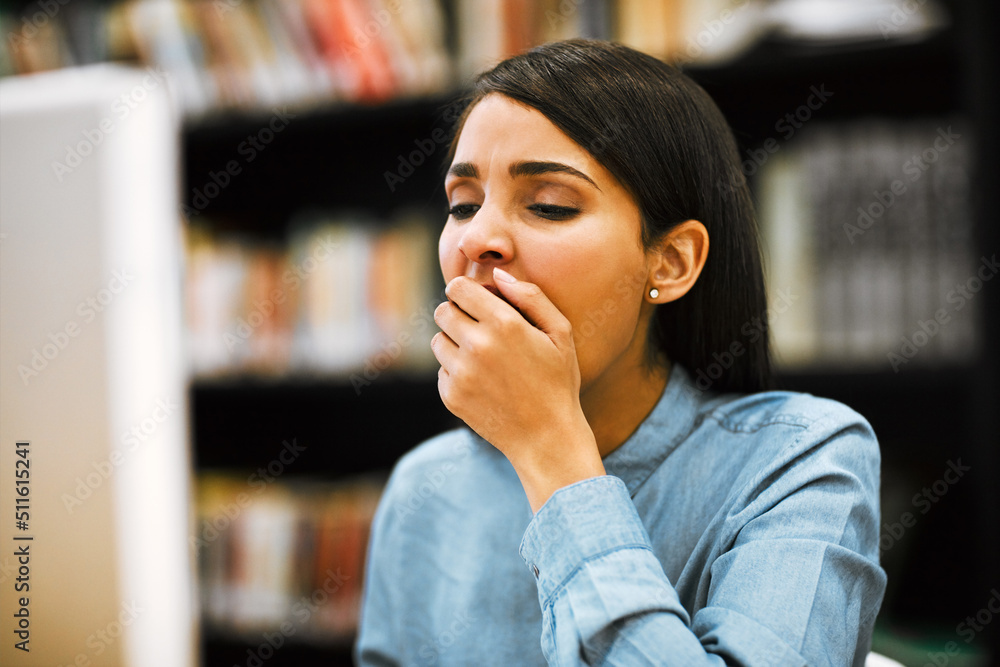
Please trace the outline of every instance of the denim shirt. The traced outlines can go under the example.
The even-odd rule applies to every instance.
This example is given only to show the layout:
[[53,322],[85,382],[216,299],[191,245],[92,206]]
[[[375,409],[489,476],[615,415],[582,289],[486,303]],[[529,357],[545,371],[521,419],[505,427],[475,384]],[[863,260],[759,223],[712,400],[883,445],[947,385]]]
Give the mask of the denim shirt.
[[466,428],[449,431],[416,446],[396,463],[376,511],[369,543],[359,632],[353,651],[358,665],[622,665],[857,665],[863,665],[887,580],[878,560],[880,452],[868,421],[840,403],[800,393],[719,394],[697,389],[685,368],[675,363],[655,408],[625,442],[603,459],[607,474],[559,488],[534,515],[514,469],[500,451]]

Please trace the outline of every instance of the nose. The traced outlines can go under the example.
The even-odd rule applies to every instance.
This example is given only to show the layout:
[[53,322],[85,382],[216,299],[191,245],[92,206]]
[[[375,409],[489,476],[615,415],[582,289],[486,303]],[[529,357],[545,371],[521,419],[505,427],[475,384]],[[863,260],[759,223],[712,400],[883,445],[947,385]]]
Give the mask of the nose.
[[472,218],[462,223],[462,232],[458,242],[458,248],[471,262],[500,265],[509,261],[513,255],[513,243],[509,233],[509,227],[501,212],[484,204]]

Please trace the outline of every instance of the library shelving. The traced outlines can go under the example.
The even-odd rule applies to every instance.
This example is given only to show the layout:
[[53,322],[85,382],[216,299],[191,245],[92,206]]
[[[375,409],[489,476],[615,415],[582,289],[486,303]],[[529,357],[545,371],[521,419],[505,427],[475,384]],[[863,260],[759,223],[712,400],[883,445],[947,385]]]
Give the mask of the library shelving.
[[[689,73],[714,97],[733,126],[761,209],[768,205],[762,182],[767,160],[797,146],[797,141],[821,125],[834,128],[876,122],[895,128],[920,121],[932,127],[959,124],[968,132],[964,220],[943,215],[935,222],[948,232],[964,227],[968,237],[965,274],[928,295],[908,326],[899,329],[894,337],[896,347],[882,347],[879,363],[853,363],[849,353],[818,363],[779,365],[779,387],[835,398],[858,410],[871,422],[880,440],[882,455],[882,560],[890,580],[877,627],[876,648],[909,664],[925,664],[951,640],[962,648],[954,664],[995,664],[998,632],[986,631],[973,637],[957,636],[956,627],[983,609],[1000,579],[996,524],[1000,505],[996,490],[998,434],[997,334],[1000,294],[989,280],[991,268],[984,268],[985,281],[975,281],[980,266],[990,267],[998,247],[996,132],[995,39],[987,27],[996,7],[986,2],[947,2],[952,21],[948,28],[920,42],[891,45],[879,40],[859,46],[822,48],[775,39],[766,41],[732,65],[687,68]],[[946,301],[948,291],[972,279],[968,314],[947,310],[945,327],[971,326],[975,340],[951,360],[921,359],[921,352],[894,368],[888,353],[900,348]],[[847,208],[855,222],[857,206],[867,206],[892,183],[869,176],[859,196],[848,187],[858,176],[848,169],[831,175],[832,189],[854,199]],[[899,172],[907,160],[934,144],[935,132],[889,166]],[[970,470],[953,485],[940,483],[950,464],[959,461]],[[833,93],[823,104],[808,105],[809,96],[820,86]],[[904,215],[902,234],[910,234],[919,221]],[[907,511],[915,520],[911,526],[899,523]],[[798,182],[808,187],[808,172]]]
[[[889,361],[860,367],[834,362],[779,367],[779,386],[838,399],[868,417],[880,438],[883,460],[883,562],[891,579],[879,622],[876,649],[902,657],[932,653],[954,638],[954,627],[985,604],[996,581],[996,543],[988,526],[996,525],[995,467],[996,425],[990,416],[997,405],[996,356],[987,343],[997,332],[995,291],[989,288],[976,295],[976,346],[971,355],[955,362],[914,363],[894,372]],[[686,70],[714,96],[729,119],[746,157],[774,136],[786,152],[793,143],[774,128],[777,120],[802,105],[814,84],[834,93],[812,119],[833,126],[875,118],[891,122],[963,120],[982,152],[997,141],[987,121],[993,110],[976,97],[983,82],[978,53],[965,43],[974,39],[975,7],[953,7],[955,24],[937,36],[911,44],[873,44],[852,48],[807,49],[775,40],[765,42],[734,65],[688,66]],[[383,174],[442,124],[450,98],[446,95],[435,99],[393,103],[375,108],[353,107],[312,113],[298,123],[259,167],[262,181],[253,173],[220,196],[206,215],[226,213],[267,234],[264,219],[280,219],[302,201],[367,207],[382,214],[398,201],[414,201],[436,212],[442,199],[436,167],[418,167],[397,193],[388,196]],[[384,466],[423,437],[450,422],[437,404],[434,381],[401,383],[387,377],[366,399],[372,407],[363,408],[347,383],[232,386],[201,384],[194,389],[200,455],[222,465],[216,445],[202,451],[201,441],[253,443],[262,432],[255,423],[227,428],[241,414],[282,414],[283,406],[295,410],[284,423],[330,431],[319,438],[353,443],[371,428],[367,411],[398,410],[403,424],[425,427],[420,435],[371,436],[373,442],[390,443],[387,449],[348,450],[346,460],[331,452],[329,464],[359,471],[370,465]],[[259,120],[245,116],[239,121],[193,127],[187,135],[189,192]],[[990,194],[981,187],[997,169],[977,151],[970,150],[972,259],[997,247],[994,221],[987,207]],[[923,517],[910,498],[933,485],[953,461],[972,468],[968,480],[950,487]],[[921,519],[896,538],[898,519],[908,509]],[[963,650],[980,661],[990,648],[984,637]],[[236,652],[244,648],[231,638],[210,643],[210,650]],[[318,661],[330,655],[315,647],[299,646]],[[271,194],[263,194],[258,183],[267,183]],[[352,419],[327,417],[335,411]],[[340,428],[349,429],[350,436],[337,435]]]
[[[937,220],[965,230],[970,268],[998,251],[996,90],[995,4],[985,0],[901,4],[938,7],[948,17],[944,26],[917,39],[887,39],[875,29],[867,40],[811,41],[773,30],[736,59],[713,64],[684,58],[701,35],[718,45],[733,10],[795,3],[701,2],[704,19],[662,36],[645,16],[669,17],[696,2],[583,0],[534,3],[494,0],[422,2],[417,15],[430,26],[428,44],[413,47],[424,67],[388,86],[384,61],[355,75],[354,87],[331,88],[323,68],[341,72],[358,64],[329,46],[337,35],[318,34],[315,49],[289,46],[320,13],[338,4],[307,0],[286,4],[305,9],[297,19],[278,1],[204,3],[198,11],[178,0],[122,14],[117,3],[81,3],[86,11],[68,8],[65,35],[58,20],[46,21],[30,50],[0,63],[3,72],[25,65],[58,66],[61,52],[84,43],[86,56],[62,64],[112,57],[145,61],[173,56],[190,115],[182,134],[182,211],[189,225],[221,242],[273,250],[281,267],[295,256],[295,234],[310,220],[350,218],[381,231],[390,230],[401,211],[424,218],[432,237],[444,220],[445,202],[439,168],[464,78],[493,54],[565,35],[609,37],[671,54],[714,98],[732,125],[761,209],[769,205],[766,174],[821,127],[835,132],[868,125],[960,124],[970,138],[960,169],[966,176],[963,220]],[[986,282],[967,311],[949,315],[970,318],[973,338],[961,355],[938,357],[922,353],[895,371],[886,355],[840,356],[779,366],[779,386],[840,400],[868,417],[881,441],[883,467],[883,561],[890,583],[877,626],[876,650],[921,661],[957,637],[955,627],[984,606],[999,581],[997,466],[998,324],[1000,289]],[[434,368],[390,365],[365,376],[363,360],[354,358],[336,372],[246,372],[235,366],[193,377],[191,388],[194,458],[199,476],[246,478],[276,461],[286,441],[305,447],[267,489],[287,496],[335,490],[365,476],[387,473],[396,459],[426,437],[459,424],[439,402]],[[240,629],[205,621],[204,664],[250,664],[259,653],[268,625]],[[299,632],[261,662],[268,665],[350,664],[350,634],[305,637]],[[355,45],[388,39],[400,26],[392,1],[337,5],[370,8],[352,37]],[[233,39],[262,43],[253,9],[271,17],[285,11],[282,30],[269,27],[278,57],[274,62],[234,50]],[[845,171],[834,175],[844,198],[867,196],[848,207],[865,204],[891,185]],[[108,12],[117,29],[96,40],[81,40],[80,26]],[[984,632],[962,647],[965,656],[1000,655],[1000,647]],[[418,314],[443,288],[432,256]],[[936,494],[934,483],[959,459],[969,475]],[[20,26],[12,9],[32,11],[27,2],[0,4],[4,20]],[[936,498],[924,516],[912,499],[927,487]],[[911,337],[919,320],[933,316],[939,295],[928,301],[929,311],[897,334]],[[921,516],[902,533],[895,525],[907,510]],[[390,49],[378,56],[397,63],[408,57]],[[122,24],[133,21],[132,40],[122,38]],[[290,298],[308,299],[289,281]],[[274,87],[283,76],[299,87]]]
[[[196,377],[191,388],[196,466],[202,471],[247,475],[274,458],[282,442],[293,437],[307,448],[275,483],[294,490],[303,484],[325,482],[332,488],[371,472],[387,474],[393,462],[421,440],[460,424],[443,406],[436,390],[436,371],[419,360],[411,367],[357,362],[341,373],[291,373],[253,374],[226,372]],[[289,124],[287,130],[191,220],[209,224],[220,237],[231,233],[245,245],[258,242],[283,244],[301,210],[352,211],[378,229],[388,229],[387,220],[400,210],[424,212],[429,225],[443,222],[444,202],[437,165],[445,147],[432,139],[446,128],[450,97],[444,96],[369,106],[341,105],[305,113]],[[259,114],[231,114],[225,118],[190,126],[185,135],[185,193],[194,193],[208,172],[227,162],[237,144],[262,125]],[[266,627],[238,633],[205,620],[204,664],[244,664],[260,646]],[[350,638],[343,635],[326,640],[299,636],[288,637],[288,642],[266,664],[350,664]],[[434,272],[419,277],[428,286],[415,301],[404,307],[407,316],[398,331],[413,341],[436,331],[432,315],[444,283]],[[391,191],[384,174],[399,169],[400,158],[416,150],[415,140],[430,148],[427,163],[417,166]],[[436,269],[436,251],[421,245],[431,255],[422,263]],[[393,333],[385,350],[401,338]],[[296,288],[282,285],[287,293]]]

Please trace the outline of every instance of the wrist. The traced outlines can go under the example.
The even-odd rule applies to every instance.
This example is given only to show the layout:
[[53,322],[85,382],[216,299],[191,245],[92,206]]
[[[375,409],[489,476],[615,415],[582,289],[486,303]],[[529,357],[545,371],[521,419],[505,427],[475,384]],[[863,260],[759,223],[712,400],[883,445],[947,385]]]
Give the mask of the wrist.
[[559,489],[579,481],[607,474],[600,456],[593,433],[584,419],[583,424],[567,429],[554,429],[534,440],[526,447],[519,449],[525,455],[512,463],[528,498],[533,514],[537,512],[553,493]]

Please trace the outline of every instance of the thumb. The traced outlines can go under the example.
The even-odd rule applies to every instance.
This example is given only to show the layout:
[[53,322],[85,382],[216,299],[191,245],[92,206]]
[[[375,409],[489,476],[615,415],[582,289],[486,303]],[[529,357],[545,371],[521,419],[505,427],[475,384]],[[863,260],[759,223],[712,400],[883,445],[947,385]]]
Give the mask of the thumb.
[[570,323],[535,283],[518,280],[512,275],[498,267],[494,267],[493,272],[495,284],[506,299],[534,326],[554,339],[562,335],[570,335]]

